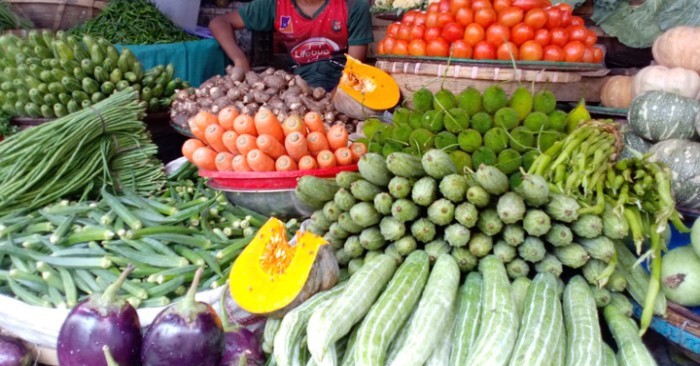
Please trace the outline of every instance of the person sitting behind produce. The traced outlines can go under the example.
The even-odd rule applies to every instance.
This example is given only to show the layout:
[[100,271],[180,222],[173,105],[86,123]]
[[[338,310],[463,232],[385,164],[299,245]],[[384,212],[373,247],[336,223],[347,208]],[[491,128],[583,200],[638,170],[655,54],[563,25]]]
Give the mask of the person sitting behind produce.
[[237,66],[249,71],[251,66],[235,40],[234,30],[245,28],[254,31],[278,31],[286,49],[294,64],[293,69],[294,73],[300,75],[312,87],[322,87],[329,91],[337,87],[345,62],[345,53],[364,62],[369,43],[373,42],[370,11],[367,0],[255,0],[230,13],[214,18],[209,25],[210,30],[225,52]]

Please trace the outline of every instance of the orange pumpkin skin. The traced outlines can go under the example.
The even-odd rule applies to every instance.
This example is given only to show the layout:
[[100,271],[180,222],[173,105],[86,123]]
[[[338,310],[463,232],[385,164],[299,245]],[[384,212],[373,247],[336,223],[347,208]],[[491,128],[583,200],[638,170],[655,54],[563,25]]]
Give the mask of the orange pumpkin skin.
[[670,29],[665,32],[654,41],[652,48],[653,57],[657,63],[670,68],[679,67],[700,72],[700,27],[679,26]]
[[628,76],[617,75],[611,77],[606,81],[601,90],[601,104],[605,107],[625,109],[629,107],[633,98],[633,85],[634,77]]

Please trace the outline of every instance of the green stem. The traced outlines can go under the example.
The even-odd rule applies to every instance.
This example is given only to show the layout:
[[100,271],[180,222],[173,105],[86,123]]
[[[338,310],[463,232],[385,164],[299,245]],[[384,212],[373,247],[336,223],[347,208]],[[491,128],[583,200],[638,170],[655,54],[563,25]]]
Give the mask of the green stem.
[[654,306],[660,289],[661,283],[661,234],[658,232],[656,223],[652,223],[650,229],[651,249],[653,253],[651,264],[651,273],[649,285],[645,299],[644,307],[640,319],[640,336],[644,334],[651,323],[654,311]]

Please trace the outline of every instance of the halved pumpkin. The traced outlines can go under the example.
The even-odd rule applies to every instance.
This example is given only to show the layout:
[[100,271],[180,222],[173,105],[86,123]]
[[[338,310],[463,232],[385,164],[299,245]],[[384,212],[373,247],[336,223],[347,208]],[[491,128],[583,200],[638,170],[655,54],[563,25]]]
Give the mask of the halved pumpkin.
[[369,116],[378,114],[382,111],[392,108],[399,102],[400,96],[399,86],[389,74],[373,66],[365,64],[346,54],[347,60],[336,93],[333,100],[334,106],[337,110],[353,118],[363,119]]
[[233,298],[240,307],[251,313],[276,317],[280,317],[316,293],[331,288],[337,283],[339,274],[338,264],[330,248],[324,239],[309,232],[297,232],[296,243],[288,242],[286,234],[286,228],[283,222],[275,218],[270,218],[259,230],[255,237],[234,262],[230,276],[230,288]]

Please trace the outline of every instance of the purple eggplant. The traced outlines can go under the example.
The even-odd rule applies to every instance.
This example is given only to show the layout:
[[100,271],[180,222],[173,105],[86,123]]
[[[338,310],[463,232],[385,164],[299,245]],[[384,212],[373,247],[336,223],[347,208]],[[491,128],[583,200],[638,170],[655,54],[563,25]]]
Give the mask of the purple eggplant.
[[134,307],[123,299],[117,297],[119,289],[133,269],[130,265],[121,275],[117,281],[106,289],[102,295],[93,295],[73,308],[64,322],[59,333],[57,345],[58,360],[60,365],[80,366],[107,366],[102,346],[108,346],[112,352],[117,363],[123,365],[140,365],[139,355],[142,343],[142,335],[138,315]]
[[0,334],[0,366],[26,366],[33,365],[34,362],[29,351],[22,341],[16,338]]
[[265,355],[258,338],[254,333],[242,326],[231,325],[227,325],[225,335],[225,347],[220,366],[263,366],[266,361]]
[[167,366],[178,365],[219,366],[224,348],[224,334],[221,320],[211,306],[205,303],[196,301],[195,296],[203,270],[199,268],[190,288],[184,299],[168,307],[158,314],[146,332],[141,353],[142,366]]
[[224,324],[232,323],[244,326],[260,338],[263,332],[267,317],[250,313],[243,309],[236,303],[231,294],[231,291],[227,288],[222,296],[223,301],[222,308],[222,316],[226,317],[229,321],[224,321]]

